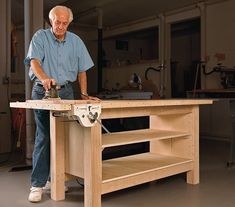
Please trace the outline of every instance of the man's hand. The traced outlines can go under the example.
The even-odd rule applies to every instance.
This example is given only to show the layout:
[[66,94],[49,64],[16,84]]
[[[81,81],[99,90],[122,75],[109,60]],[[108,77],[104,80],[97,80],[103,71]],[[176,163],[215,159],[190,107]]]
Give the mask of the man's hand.
[[51,86],[56,84],[56,81],[55,80],[50,78],[45,78],[47,79],[44,79],[41,81],[43,85],[43,87],[44,87],[46,91],[50,90]]
[[82,100],[93,100],[100,101],[100,99],[98,97],[90,96],[87,94],[85,94],[81,93],[81,96]]

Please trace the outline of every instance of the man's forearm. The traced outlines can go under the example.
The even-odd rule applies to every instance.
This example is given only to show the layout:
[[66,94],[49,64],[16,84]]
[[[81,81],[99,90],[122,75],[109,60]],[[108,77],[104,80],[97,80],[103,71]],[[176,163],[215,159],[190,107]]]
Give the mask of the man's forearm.
[[78,74],[78,78],[80,86],[81,94],[81,98],[84,100],[92,100],[99,101],[101,100],[96,97],[90,96],[87,94],[87,79],[86,72],[82,72]]
[[41,82],[46,91],[50,89],[51,87],[51,85],[55,85],[56,83],[56,81],[52,78],[48,77],[46,73],[43,70],[40,65],[40,64],[39,60],[34,59],[32,60],[31,61],[31,68],[34,74]]
[[42,80],[48,79],[48,77],[43,70],[40,65],[40,62],[38,61],[39,60],[33,59],[30,64],[31,64],[31,68],[35,76],[42,82],[44,81]]
[[78,76],[79,80],[80,87],[81,93],[82,94],[87,95],[87,79],[86,72],[80,72]]

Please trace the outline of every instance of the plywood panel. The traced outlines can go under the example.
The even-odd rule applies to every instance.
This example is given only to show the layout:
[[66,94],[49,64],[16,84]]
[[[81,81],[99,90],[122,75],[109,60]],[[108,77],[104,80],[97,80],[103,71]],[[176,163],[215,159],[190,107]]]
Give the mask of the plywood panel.
[[144,154],[134,155],[122,158],[118,158],[104,161],[103,164],[103,169],[102,178],[103,182],[102,193],[105,193],[131,186],[149,181],[181,172],[188,171],[192,169],[192,160],[178,157],[168,156],[158,154],[146,153],[142,153]]
[[212,104],[212,100],[194,99],[161,99],[159,100],[118,100],[114,100],[110,101],[110,100],[101,102],[102,106],[102,108],[123,108],[140,107],[144,107],[163,106],[176,106],[189,105]]
[[175,131],[162,130],[154,129],[144,129],[142,130],[136,130],[121,132],[112,133],[108,134],[103,134],[102,139],[103,140],[102,145],[103,148],[108,147],[121,145],[128,144],[137,143],[154,140],[166,139],[180,137],[184,137],[189,135],[187,132]]
[[83,178],[84,176],[84,134],[83,127],[76,121],[71,121],[65,120],[65,161],[66,159],[65,166],[65,172],[72,175]]

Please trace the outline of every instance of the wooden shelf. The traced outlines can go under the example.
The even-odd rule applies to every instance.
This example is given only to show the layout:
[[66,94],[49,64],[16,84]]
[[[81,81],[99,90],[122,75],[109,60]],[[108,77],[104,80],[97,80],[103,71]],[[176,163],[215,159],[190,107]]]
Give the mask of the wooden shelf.
[[174,131],[165,130],[153,129],[143,129],[141,130],[134,130],[130,131],[118,132],[107,134],[103,134],[102,137],[102,146],[103,148],[107,147],[123,145],[128,144],[138,143],[142,142],[149,141],[156,139],[160,140],[161,139],[165,139],[183,137],[190,135],[186,132]]
[[146,65],[150,67],[151,66],[153,65],[151,64],[156,64],[156,68],[159,63],[159,60],[157,59],[146,59],[144,60],[139,60],[139,62],[128,64],[124,64],[116,65],[118,64],[111,66],[107,66],[103,68],[105,69],[109,69],[107,70],[114,69],[121,69],[131,67],[135,67],[139,65]]
[[119,186],[123,186],[120,189],[124,187],[128,187],[146,182],[147,182],[175,174],[188,171],[192,169],[193,160],[178,157],[149,153],[143,153],[141,154],[118,158],[103,161],[102,174],[102,181],[103,185],[102,192],[103,193],[111,192],[119,189]]

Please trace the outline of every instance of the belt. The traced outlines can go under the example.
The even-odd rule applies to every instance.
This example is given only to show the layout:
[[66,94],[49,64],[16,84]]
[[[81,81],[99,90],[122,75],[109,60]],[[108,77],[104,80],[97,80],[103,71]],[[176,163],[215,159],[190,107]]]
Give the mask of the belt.
[[[36,81],[35,85],[40,87],[44,87],[43,86],[41,83],[37,82]],[[63,85],[60,85],[60,88],[66,88],[64,87],[70,84],[70,82],[67,83]]]

